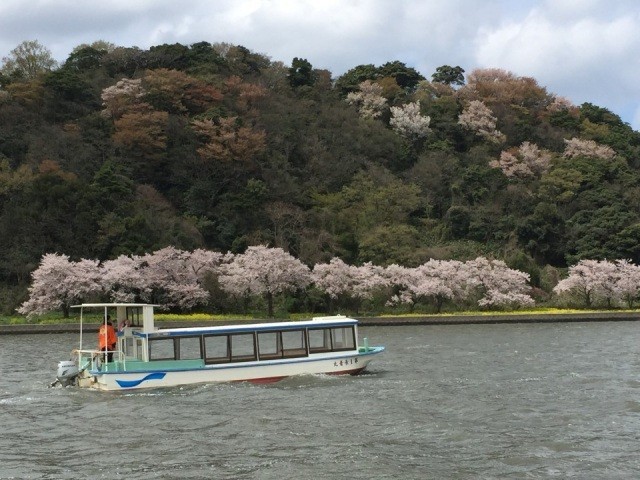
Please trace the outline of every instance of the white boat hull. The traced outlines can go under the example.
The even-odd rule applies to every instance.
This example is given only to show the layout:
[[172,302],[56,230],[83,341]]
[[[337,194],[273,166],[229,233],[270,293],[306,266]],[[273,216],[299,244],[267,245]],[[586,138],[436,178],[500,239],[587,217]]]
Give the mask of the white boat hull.
[[149,368],[142,371],[114,371],[86,370],[78,377],[78,386],[109,391],[156,388],[206,383],[246,381],[257,383],[269,383],[291,376],[309,374],[357,374],[363,370],[376,354],[382,353],[385,347],[373,347],[364,352],[351,351],[347,352],[320,354],[302,358],[297,358],[227,364],[216,364],[194,369],[153,369],[150,363]]

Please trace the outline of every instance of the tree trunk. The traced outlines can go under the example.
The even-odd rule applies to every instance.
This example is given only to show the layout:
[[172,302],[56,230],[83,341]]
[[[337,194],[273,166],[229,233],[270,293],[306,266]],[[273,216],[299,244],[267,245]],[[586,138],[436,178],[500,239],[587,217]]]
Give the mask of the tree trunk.
[[273,295],[271,292],[267,292],[266,295],[267,304],[268,308],[268,315],[269,319],[274,317],[273,306]]

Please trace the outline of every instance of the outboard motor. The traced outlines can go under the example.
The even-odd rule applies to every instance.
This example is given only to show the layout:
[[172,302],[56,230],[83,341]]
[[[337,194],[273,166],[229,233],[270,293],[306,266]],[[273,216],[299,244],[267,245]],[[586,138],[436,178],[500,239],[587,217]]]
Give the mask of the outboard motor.
[[62,386],[66,386],[74,384],[75,379],[80,372],[75,362],[73,361],[60,361],[58,364],[57,374],[57,378],[53,385],[56,383],[60,383]]

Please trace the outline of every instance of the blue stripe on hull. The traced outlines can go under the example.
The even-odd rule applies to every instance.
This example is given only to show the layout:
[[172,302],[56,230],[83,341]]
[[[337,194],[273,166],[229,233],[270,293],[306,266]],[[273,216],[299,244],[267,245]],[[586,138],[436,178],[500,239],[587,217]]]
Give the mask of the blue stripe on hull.
[[165,377],[166,373],[164,372],[155,372],[147,375],[141,379],[137,380],[116,380],[116,382],[120,387],[125,388],[131,388],[136,387],[146,381],[151,380],[161,380]]

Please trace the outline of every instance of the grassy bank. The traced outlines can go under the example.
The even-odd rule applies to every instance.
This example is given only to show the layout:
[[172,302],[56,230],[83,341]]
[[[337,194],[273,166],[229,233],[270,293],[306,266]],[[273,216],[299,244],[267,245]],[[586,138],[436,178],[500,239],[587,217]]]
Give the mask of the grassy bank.
[[[397,318],[431,317],[500,316],[530,315],[595,314],[620,313],[640,313],[640,310],[619,309],[613,310],[542,308],[523,309],[508,311],[464,311],[433,313],[414,312],[410,313],[391,313],[374,315],[378,318],[392,317]],[[184,314],[155,313],[156,320],[176,322],[217,321],[223,322],[233,320],[265,320],[265,316],[256,315],[220,314],[196,313]],[[31,318],[21,316],[0,316],[0,325],[21,325],[25,324],[40,325],[71,324],[79,323],[79,315],[73,315],[66,319],[60,313],[52,313]],[[327,315],[320,313],[297,313],[288,315],[288,320],[300,320],[318,316]],[[99,323],[102,318],[101,314],[83,315],[83,321],[87,323]],[[350,314],[357,318],[365,318],[370,315]]]
[[[0,316],[0,325],[21,325],[25,324],[40,325],[71,324],[79,323],[80,319],[79,315],[72,315],[66,319],[60,314],[48,314],[46,315],[29,318],[22,316]],[[223,315],[217,315],[200,313],[184,314],[169,314],[155,313],[155,319],[159,321],[218,321],[222,322],[232,320],[249,320],[260,317],[227,314]],[[82,320],[86,323],[100,323],[102,320],[102,314],[84,314]]]

